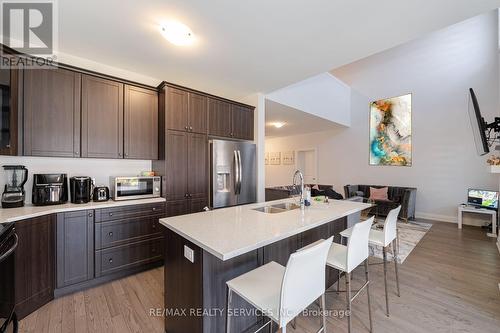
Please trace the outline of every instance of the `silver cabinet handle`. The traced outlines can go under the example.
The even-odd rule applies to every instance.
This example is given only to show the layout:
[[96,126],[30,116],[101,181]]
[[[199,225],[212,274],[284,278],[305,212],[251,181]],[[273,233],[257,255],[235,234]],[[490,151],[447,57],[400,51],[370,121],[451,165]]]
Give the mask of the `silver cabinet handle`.
[[109,232],[108,235],[111,237],[113,237],[113,232]]
[[108,263],[112,263],[113,261],[113,259],[111,257],[108,261],[110,262]]

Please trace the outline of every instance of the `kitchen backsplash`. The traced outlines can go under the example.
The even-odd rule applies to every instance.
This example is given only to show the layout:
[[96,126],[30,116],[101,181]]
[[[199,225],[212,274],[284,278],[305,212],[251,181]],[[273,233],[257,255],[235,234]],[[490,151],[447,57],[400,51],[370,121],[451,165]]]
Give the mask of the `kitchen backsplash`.
[[150,171],[153,163],[149,160],[103,159],[69,158],[23,157],[15,156],[0,156],[0,193],[3,193],[6,177],[4,170],[1,166],[6,165],[24,165],[28,170],[28,180],[24,187],[26,194],[26,198],[25,203],[31,203],[31,197],[33,178],[33,173],[67,173],[69,182],[69,177],[76,176],[88,176],[96,179],[96,185],[109,186],[109,176],[132,176],[139,175],[141,171]]

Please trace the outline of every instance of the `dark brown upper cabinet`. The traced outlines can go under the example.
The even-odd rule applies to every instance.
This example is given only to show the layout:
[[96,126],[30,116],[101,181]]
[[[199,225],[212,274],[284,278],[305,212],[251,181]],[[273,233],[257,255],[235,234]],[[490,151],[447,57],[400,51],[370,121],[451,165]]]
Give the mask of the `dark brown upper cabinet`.
[[190,199],[193,198],[200,198],[207,197],[208,185],[208,163],[207,159],[208,149],[208,143],[207,136],[202,134],[193,134],[188,134],[187,147],[187,156],[188,154],[187,162],[188,174],[187,185],[188,195]]
[[[18,126],[18,107],[19,85],[19,70],[2,67],[0,70],[0,155],[18,155],[18,128],[22,126]],[[10,56],[3,54],[0,60],[5,60],[2,58],[9,58]]]
[[232,132],[234,137],[240,139],[249,140],[253,140],[254,136],[254,112],[253,108],[233,104],[231,112],[232,124]]
[[208,98],[202,95],[190,92],[188,98],[188,131],[195,133],[206,134],[208,129],[208,110],[207,112],[208,104]]
[[123,158],[123,118],[124,114],[123,109],[123,99],[124,85],[119,82],[87,75],[82,75],[82,112],[81,157],[108,158]]
[[167,128],[173,130],[185,131],[204,134],[207,134],[207,106],[207,97],[199,94],[167,86],[166,89],[166,120]]
[[64,69],[52,68],[50,69],[33,69],[24,71],[24,155],[33,156],[80,157],[80,100],[81,74]]
[[124,157],[128,159],[149,159],[153,160],[158,158],[158,95],[156,90],[151,90],[128,85],[125,85],[124,118]]
[[[168,130],[166,137],[166,153],[168,157],[166,160],[165,189],[164,195],[169,201],[173,201],[197,199],[206,199],[208,195],[208,173],[207,168],[208,164],[207,157],[208,145],[207,136],[204,134],[190,133],[179,131]],[[177,203],[172,207],[183,207],[182,203]],[[175,209],[176,215],[180,214],[179,209]],[[190,207],[188,202],[186,207]]]
[[188,146],[188,133],[185,132],[168,130],[166,134],[166,169],[164,193],[167,200],[178,200],[187,198],[188,188],[187,189],[188,167],[188,156],[187,152]]
[[220,100],[209,98],[209,134],[216,136],[247,140],[253,140],[254,132],[254,127],[253,108],[248,107],[237,104],[230,103]]
[[233,137],[232,125],[231,118],[231,105],[227,102],[216,99],[209,98],[209,107],[208,105],[209,113],[209,134],[211,135],[225,137]]
[[170,87],[166,87],[165,91],[166,99],[165,105],[166,111],[166,123],[167,129],[177,130],[182,131],[188,131],[188,92],[186,91]]

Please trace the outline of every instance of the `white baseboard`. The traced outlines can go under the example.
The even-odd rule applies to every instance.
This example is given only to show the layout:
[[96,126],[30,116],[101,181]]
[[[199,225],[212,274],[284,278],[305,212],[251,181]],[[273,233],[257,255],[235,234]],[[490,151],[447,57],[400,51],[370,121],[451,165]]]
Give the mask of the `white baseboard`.
[[453,223],[458,223],[458,220],[457,216],[449,216],[445,215],[433,214],[421,212],[416,212],[416,218],[426,219],[429,220],[446,222]]

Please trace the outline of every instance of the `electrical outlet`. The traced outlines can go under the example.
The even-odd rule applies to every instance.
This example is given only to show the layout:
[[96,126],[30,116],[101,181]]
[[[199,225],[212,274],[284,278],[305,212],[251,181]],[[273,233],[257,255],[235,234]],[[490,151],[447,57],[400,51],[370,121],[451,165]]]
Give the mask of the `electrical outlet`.
[[194,251],[190,248],[188,246],[184,245],[184,254],[185,258],[186,258],[193,263],[194,263]]

